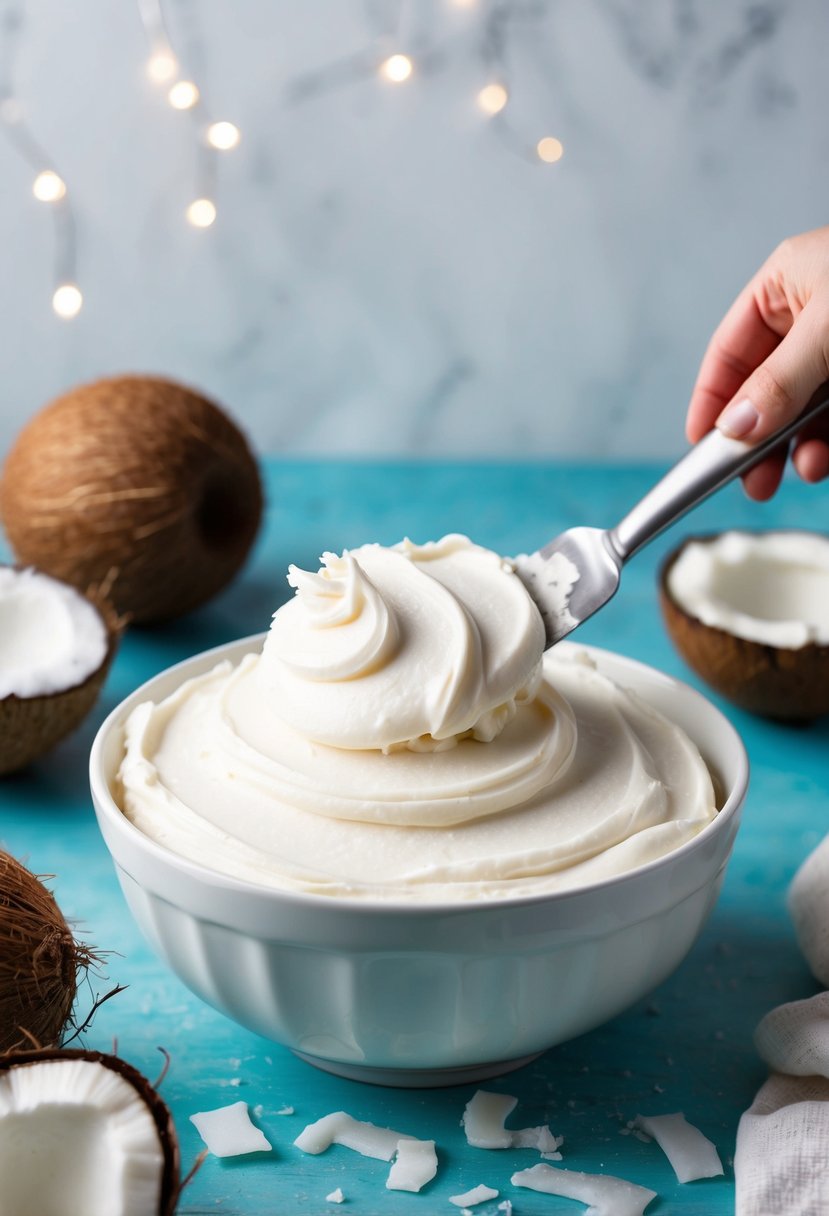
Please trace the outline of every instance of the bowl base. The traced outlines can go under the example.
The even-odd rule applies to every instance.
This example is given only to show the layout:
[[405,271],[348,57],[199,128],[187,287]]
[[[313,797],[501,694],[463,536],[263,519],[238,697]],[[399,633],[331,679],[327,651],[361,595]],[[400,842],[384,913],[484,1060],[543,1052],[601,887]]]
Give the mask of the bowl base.
[[518,1069],[538,1058],[544,1052],[536,1052],[517,1058],[463,1066],[431,1069],[378,1067],[332,1060],[295,1050],[294,1054],[300,1059],[322,1070],[347,1079],[382,1086],[406,1088],[435,1088],[466,1084],[490,1079]]

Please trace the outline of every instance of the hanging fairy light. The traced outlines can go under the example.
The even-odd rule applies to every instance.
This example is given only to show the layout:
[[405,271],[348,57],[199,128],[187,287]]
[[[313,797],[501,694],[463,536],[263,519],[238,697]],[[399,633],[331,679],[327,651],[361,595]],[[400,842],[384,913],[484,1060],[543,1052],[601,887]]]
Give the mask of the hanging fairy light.
[[[399,0],[395,7],[396,19],[373,18],[369,44],[362,53],[345,61],[339,59],[301,74],[287,83],[286,95],[292,104],[318,97],[322,91],[345,87],[374,73],[388,83],[398,85],[410,81],[421,63],[429,76],[446,60],[449,43],[433,34],[433,26],[414,20],[416,0]],[[487,119],[500,118],[489,125],[499,140],[514,155],[531,164],[554,164],[564,156],[563,142],[555,136],[528,133],[526,119],[519,121],[512,113],[512,92],[508,75],[510,22],[504,4],[484,4],[479,0],[443,0],[447,7],[468,10],[469,17],[465,24],[474,23],[479,32],[482,57],[492,77],[482,82],[472,97],[477,108]],[[396,51],[389,53],[390,39],[412,48],[413,54]]]
[[54,258],[52,308],[57,315],[65,319],[75,318],[83,306],[83,297],[76,281],[76,246],[74,213],[66,181],[56,170],[53,159],[39,141],[28,122],[24,106],[16,94],[15,72],[20,42],[25,28],[25,0],[18,0],[5,10],[3,29],[3,54],[0,66],[0,127],[10,143],[32,171],[32,195],[39,202],[49,204],[54,232]]
[[379,72],[383,78],[392,83],[403,83],[411,77],[414,65],[412,59],[407,55],[400,53],[396,53],[389,56],[380,63]]
[[506,88],[501,83],[492,83],[483,87],[477,94],[477,102],[480,109],[488,116],[493,116],[502,111],[508,102],[509,96]]
[[153,51],[146,65],[147,75],[152,82],[160,85],[173,81],[178,73],[178,63],[176,57],[168,47],[162,46]]
[[188,110],[194,108],[200,100],[200,92],[196,84],[189,80],[178,80],[168,91],[168,101],[173,108],[179,110]]
[[536,146],[537,155],[540,160],[546,163],[554,163],[560,160],[564,153],[563,145],[560,140],[554,137],[547,136],[539,140]]
[[230,151],[238,146],[242,135],[237,125],[226,120],[213,121],[208,115],[201,88],[194,80],[179,76],[179,61],[173,49],[167,30],[161,0],[138,0],[139,13],[152,51],[147,66],[148,77],[156,84],[167,86],[167,99],[172,109],[191,113],[194,119],[197,151],[196,190],[184,213],[188,223],[197,228],[210,228],[217,218],[217,207],[215,202],[216,154]]
[[55,313],[63,319],[71,319],[77,316],[83,305],[83,296],[76,283],[61,283],[54,292],[52,299],[52,306]]
[[241,137],[241,133],[236,125],[227,121],[217,121],[208,126],[206,132],[206,140],[212,148],[224,151],[231,150],[237,146]]
[[215,205],[210,198],[197,198],[190,203],[185,212],[188,222],[193,226],[199,228],[208,228],[215,222],[217,212]]
[[47,169],[38,173],[32,184],[32,191],[36,199],[45,202],[58,202],[66,196],[66,185],[62,178],[53,170]]

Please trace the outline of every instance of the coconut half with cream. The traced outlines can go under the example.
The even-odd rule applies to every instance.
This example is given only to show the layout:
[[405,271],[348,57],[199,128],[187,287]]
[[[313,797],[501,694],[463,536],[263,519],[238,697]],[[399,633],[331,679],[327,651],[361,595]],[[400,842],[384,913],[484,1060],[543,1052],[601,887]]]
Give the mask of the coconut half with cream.
[[108,613],[67,584],[35,570],[0,565],[0,775],[18,770],[48,750],[74,729],[92,708],[108,671],[117,640],[118,630]]
[[807,531],[780,531],[760,532],[732,531],[687,539],[663,564],[660,581],[662,610],[668,631],[681,656],[712,688],[742,708],[772,718],[808,721],[829,712],[829,536]]
[[180,1192],[178,1143],[171,1115],[162,1099],[142,1074],[117,1056],[69,1049],[0,1055],[0,1212],[15,1216],[143,1216],[172,1216]]

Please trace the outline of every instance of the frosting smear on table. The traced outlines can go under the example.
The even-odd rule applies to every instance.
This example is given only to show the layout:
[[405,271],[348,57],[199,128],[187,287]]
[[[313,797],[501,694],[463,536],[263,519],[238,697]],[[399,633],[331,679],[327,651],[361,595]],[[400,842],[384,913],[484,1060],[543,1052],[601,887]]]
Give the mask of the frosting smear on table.
[[125,754],[119,777],[124,811],[138,828],[171,850],[225,874],[277,888],[356,898],[435,901],[499,898],[567,889],[606,878],[663,855],[697,834],[716,814],[711,778],[699,752],[679,727],[598,672],[581,649],[566,643],[543,655],[544,633],[539,614],[507,560],[455,534],[433,544],[366,545],[339,556],[325,553],[318,573],[289,569],[296,596],[276,613],[262,651],[188,681],[158,705],[146,702],[127,721]]

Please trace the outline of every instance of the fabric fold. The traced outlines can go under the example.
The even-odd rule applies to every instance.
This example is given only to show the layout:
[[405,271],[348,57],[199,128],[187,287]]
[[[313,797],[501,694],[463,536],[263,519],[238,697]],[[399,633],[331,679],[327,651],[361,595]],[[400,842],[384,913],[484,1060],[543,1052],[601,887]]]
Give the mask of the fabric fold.
[[[739,1122],[734,1166],[736,1183],[735,1216],[825,1216],[829,1209],[829,990],[807,999],[788,1003],[769,1012],[758,1025],[754,1039],[759,1053],[773,1071]],[[815,977],[829,988],[829,835],[798,869],[789,891],[789,908],[800,946]]]

